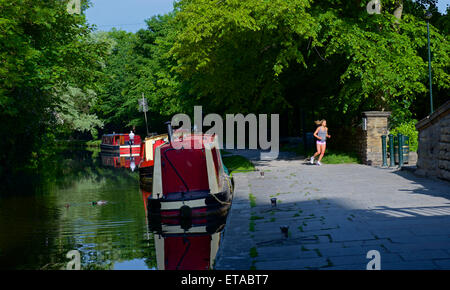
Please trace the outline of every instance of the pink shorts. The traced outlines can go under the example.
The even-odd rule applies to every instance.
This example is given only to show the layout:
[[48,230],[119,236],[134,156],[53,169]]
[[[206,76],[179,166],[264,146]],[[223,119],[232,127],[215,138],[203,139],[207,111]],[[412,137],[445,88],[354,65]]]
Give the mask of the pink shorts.
[[316,143],[317,144],[322,145],[326,144],[326,141],[317,140]]

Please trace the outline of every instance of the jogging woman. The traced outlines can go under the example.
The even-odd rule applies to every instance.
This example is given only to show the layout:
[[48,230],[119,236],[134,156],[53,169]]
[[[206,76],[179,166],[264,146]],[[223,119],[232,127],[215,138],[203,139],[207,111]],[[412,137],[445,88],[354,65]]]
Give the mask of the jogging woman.
[[322,165],[320,161],[321,161],[325,153],[326,147],[326,139],[331,137],[328,133],[328,129],[326,126],[326,120],[322,120],[318,121],[315,121],[316,125],[318,126],[314,133],[314,137],[317,138],[316,145],[317,151],[311,158],[309,163],[314,164],[314,160],[317,155],[320,155],[318,160],[317,165]]

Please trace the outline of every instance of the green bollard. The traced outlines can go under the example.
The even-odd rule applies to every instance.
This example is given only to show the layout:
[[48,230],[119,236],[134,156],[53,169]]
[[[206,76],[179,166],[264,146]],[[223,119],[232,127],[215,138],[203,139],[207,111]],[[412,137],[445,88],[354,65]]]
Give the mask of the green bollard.
[[382,135],[381,137],[382,141],[382,167],[386,167],[388,166],[387,163],[387,157],[386,140],[386,135]]
[[398,134],[398,152],[399,164],[399,168],[403,167],[403,135],[399,133]]
[[390,155],[390,167],[394,167],[395,165],[394,147],[394,138],[393,134],[389,134],[389,139]]

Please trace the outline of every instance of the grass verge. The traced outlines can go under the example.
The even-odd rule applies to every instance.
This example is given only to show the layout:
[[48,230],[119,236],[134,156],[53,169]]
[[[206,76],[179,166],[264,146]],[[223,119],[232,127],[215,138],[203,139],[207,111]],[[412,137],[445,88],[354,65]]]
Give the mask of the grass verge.
[[357,164],[361,163],[356,153],[350,152],[342,152],[331,150],[329,151],[327,150],[322,160],[323,164]]
[[[361,163],[359,158],[356,152],[351,152],[331,149],[331,150],[327,148],[324,156],[321,163],[328,164],[357,164]],[[310,149],[305,151],[303,148],[303,144],[300,144],[296,146],[290,146],[286,145],[281,147],[279,151],[291,152],[295,153],[297,156],[301,156],[310,157],[316,152],[315,149]]]
[[223,162],[228,169],[231,176],[233,173],[242,172],[248,172],[253,171],[256,169],[255,168],[252,162],[251,162],[247,159],[243,157],[238,155],[233,155],[235,156],[223,156],[222,158]]

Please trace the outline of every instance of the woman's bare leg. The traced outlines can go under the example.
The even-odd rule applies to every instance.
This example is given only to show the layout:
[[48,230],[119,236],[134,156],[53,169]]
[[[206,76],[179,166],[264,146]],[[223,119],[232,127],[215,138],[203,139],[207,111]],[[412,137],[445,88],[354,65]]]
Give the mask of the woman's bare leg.
[[326,148],[326,144],[322,144],[320,145],[321,149],[320,155],[318,161],[320,162],[322,159],[325,153]]
[[321,154],[321,145],[316,143],[316,146],[317,152],[313,155],[314,159],[317,155]]

